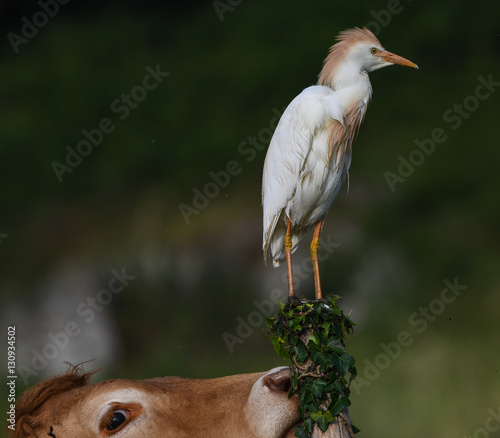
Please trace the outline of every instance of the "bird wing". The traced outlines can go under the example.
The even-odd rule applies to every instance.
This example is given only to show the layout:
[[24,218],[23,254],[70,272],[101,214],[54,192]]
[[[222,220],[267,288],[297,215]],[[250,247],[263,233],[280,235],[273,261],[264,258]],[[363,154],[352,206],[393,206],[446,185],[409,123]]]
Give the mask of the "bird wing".
[[276,128],[268,149],[264,164],[262,188],[263,222],[264,228],[263,243],[264,257],[266,261],[273,233],[284,209],[293,195],[300,180],[300,175],[310,151],[314,136],[318,129],[324,129],[327,122],[333,119],[343,124],[345,111],[335,97],[335,93],[331,88],[324,86],[311,86],[302,91],[289,105],[284,112]]

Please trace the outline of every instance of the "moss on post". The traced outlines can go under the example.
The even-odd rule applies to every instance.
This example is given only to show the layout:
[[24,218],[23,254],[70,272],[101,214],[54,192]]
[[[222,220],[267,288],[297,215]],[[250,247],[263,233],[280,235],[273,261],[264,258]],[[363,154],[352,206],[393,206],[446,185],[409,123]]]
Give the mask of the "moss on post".
[[290,392],[298,395],[300,413],[303,423],[296,428],[295,436],[300,438],[317,437],[351,436],[358,431],[351,423],[347,409],[350,404],[349,395],[349,384],[356,376],[355,359],[345,351],[345,335],[352,332],[354,324],[339,308],[336,303],[338,297],[334,296],[325,299],[309,301],[290,298],[287,303],[283,304],[275,317],[268,318],[267,325],[273,345],[280,356],[291,359],[292,363],[291,370],[292,388]]

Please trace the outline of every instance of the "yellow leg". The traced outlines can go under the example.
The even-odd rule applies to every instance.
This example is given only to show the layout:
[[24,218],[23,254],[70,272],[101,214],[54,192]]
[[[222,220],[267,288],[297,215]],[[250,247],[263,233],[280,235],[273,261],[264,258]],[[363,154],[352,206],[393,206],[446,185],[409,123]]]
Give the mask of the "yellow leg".
[[316,223],[310,249],[311,249],[311,256],[314,274],[315,289],[316,299],[322,299],[322,294],[320,280],[319,267],[317,254],[319,247],[319,238],[322,226],[322,220]]
[[285,247],[286,260],[287,264],[288,278],[289,292],[289,296],[295,296],[293,281],[292,263],[291,254],[292,250],[291,231],[291,221],[292,220],[288,219],[287,228],[284,245]]

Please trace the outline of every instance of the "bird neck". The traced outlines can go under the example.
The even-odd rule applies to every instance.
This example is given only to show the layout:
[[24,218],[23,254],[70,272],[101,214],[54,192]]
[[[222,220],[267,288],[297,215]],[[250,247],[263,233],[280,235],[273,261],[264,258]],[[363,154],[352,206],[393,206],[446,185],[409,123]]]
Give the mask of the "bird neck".
[[354,88],[371,95],[371,85],[368,74],[365,70],[360,70],[359,66],[347,60],[336,65],[332,65],[332,63],[326,62],[318,78],[318,85],[322,85],[327,86],[336,91],[346,88]]
[[340,67],[336,69],[327,77],[319,76],[318,85],[328,86],[334,90],[338,102],[347,109],[351,109],[357,107],[360,109],[365,110],[372,94],[372,89],[368,74],[364,71],[356,71],[351,68]]

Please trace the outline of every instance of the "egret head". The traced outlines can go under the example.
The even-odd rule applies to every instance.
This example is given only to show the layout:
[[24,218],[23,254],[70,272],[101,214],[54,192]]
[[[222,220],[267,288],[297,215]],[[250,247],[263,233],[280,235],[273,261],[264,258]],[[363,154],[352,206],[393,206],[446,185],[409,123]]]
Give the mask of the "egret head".
[[348,78],[358,73],[368,73],[386,66],[395,64],[417,68],[419,67],[412,62],[406,59],[385,50],[380,42],[371,31],[365,28],[361,29],[356,28],[340,32],[337,38],[337,43],[330,48],[330,52],[325,60],[323,68],[319,76],[318,84],[332,86],[342,77]]

